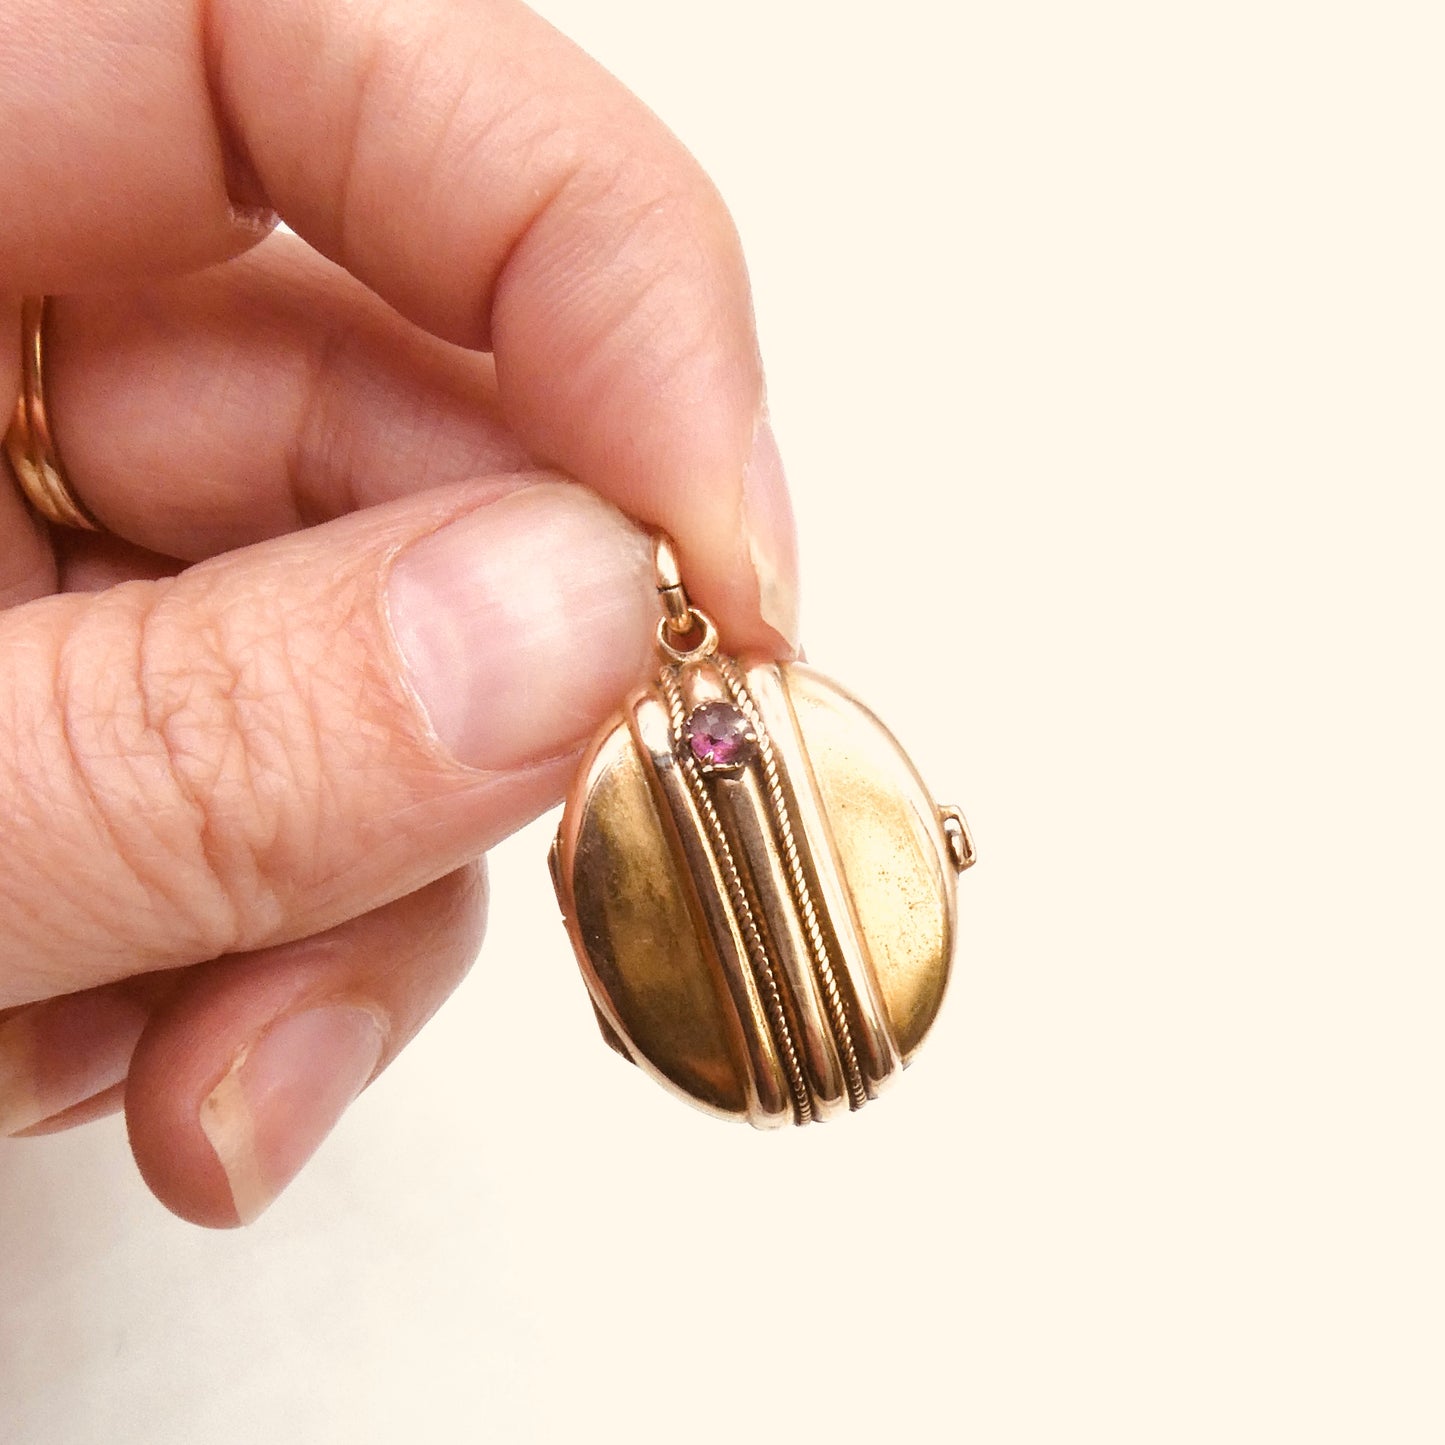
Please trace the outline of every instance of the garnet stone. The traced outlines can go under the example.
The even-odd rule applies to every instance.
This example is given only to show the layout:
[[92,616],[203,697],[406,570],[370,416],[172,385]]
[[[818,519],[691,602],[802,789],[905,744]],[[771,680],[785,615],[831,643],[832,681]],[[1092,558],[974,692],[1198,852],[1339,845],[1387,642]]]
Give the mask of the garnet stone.
[[756,736],[747,720],[735,706],[721,701],[709,701],[693,709],[684,723],[683,733],[690,750],[705,772],[728,771],[742,768],[756,753]]

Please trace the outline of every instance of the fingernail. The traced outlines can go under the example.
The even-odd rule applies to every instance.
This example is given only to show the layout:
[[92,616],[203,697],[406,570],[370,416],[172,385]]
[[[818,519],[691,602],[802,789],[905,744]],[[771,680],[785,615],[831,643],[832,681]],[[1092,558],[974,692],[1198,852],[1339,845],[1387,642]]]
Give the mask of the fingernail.
[[540,482],[473,512],[407,548],[395,561],[387,592],[392,626],[413,688],[437,737],[462,764],[483,769],[514,768],[554,756],[586,738],[647,670],[656,618],[648,541],[622,515],[579,485]]
[[135,1001],[111,992],[77,994],[31,1005],[0,1024],[0,1136],[10,1136],[41,1123],[103,1092],[126,1079],[133,1050],[147,1020],[147,1011]]
[[761,418],[754,434],[751,456],[744,473],[744,506],[750,560],[757,578],[761,617],[795,650],[799,640],[796,533],[788,490],[776,439],[767,418]]
[[269,206],[236,204],[230,205],[230,219],[233,225],[242,232],[259,240],[268,236],[280,223],[279,214]]
[[268,1207],[313,1154],[369,1080],[380,1058],[386,1032],[380,1016],[365,1007],[347,1004],[317,1007],[280,1019],[237,1057],[230,1069],[200,1105],[200,1125],[225,1174],[240,1224],[251,1223]]

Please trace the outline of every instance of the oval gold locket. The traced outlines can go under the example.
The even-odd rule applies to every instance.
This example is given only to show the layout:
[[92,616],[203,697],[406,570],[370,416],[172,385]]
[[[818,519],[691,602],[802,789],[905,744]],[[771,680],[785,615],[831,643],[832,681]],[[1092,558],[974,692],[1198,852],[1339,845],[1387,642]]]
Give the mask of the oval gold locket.
[[550,859],[557,895],[604,1037],[618,1052],[698,1107],[763,1128],[825,1120],[865,1105],[909,1063],[937,1015],[948,977],[956,932],[955,879],[975,858],[966,822],[957,808],[937,805],[891,733],[853,697],[809,666],[734,658],[720,651],[714,623],[686,600],[671,543],[657,539],[658,588],[664,613],[657,630],[661,671],[591,743],[569,796]]

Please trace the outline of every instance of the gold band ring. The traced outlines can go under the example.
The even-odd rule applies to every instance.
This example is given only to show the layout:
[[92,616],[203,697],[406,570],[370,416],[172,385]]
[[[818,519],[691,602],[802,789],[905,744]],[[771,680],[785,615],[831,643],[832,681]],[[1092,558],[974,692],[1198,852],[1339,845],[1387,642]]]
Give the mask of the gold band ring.
[[101,526],[75,495],[65,477],[47,415],[43,381],[44,324],[47,297],[24,297],[21,322],[22,384],[14,415],[3,443],[18,484],[34,508],[51,524],[98,532]]

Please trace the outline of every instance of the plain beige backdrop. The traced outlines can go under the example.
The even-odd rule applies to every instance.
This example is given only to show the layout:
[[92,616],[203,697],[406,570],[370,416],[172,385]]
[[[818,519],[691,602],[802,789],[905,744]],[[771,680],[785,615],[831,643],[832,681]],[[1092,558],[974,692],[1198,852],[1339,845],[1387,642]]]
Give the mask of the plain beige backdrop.
[[1445,32],[1438,3],[1064,2],[548,0],[540,7],[635,88],[692,146],[732,204],[751,259],[777,429],[798,492],[811,660],[853,685],[895,727],[938,792],[969,810],[982,861],[962,882],[962,946],[946,1012],[914,1069],[886,1100],[852,1121],[767,1137],[692,1115],[601,1046],[549,893],[543,824],[498,851],[490,942],[459,996],[341,1126],[310,1171],[253,1231],[207,1235],[165,1215],[135,1179],[117,1120],[51,1140],[0,1145],[0,1439],[7,1445],[378,1445],[382,1442],[1139,1442],[1439,1442],[1445,1438],[1445,1216],[1442,938],[1445,544]]

